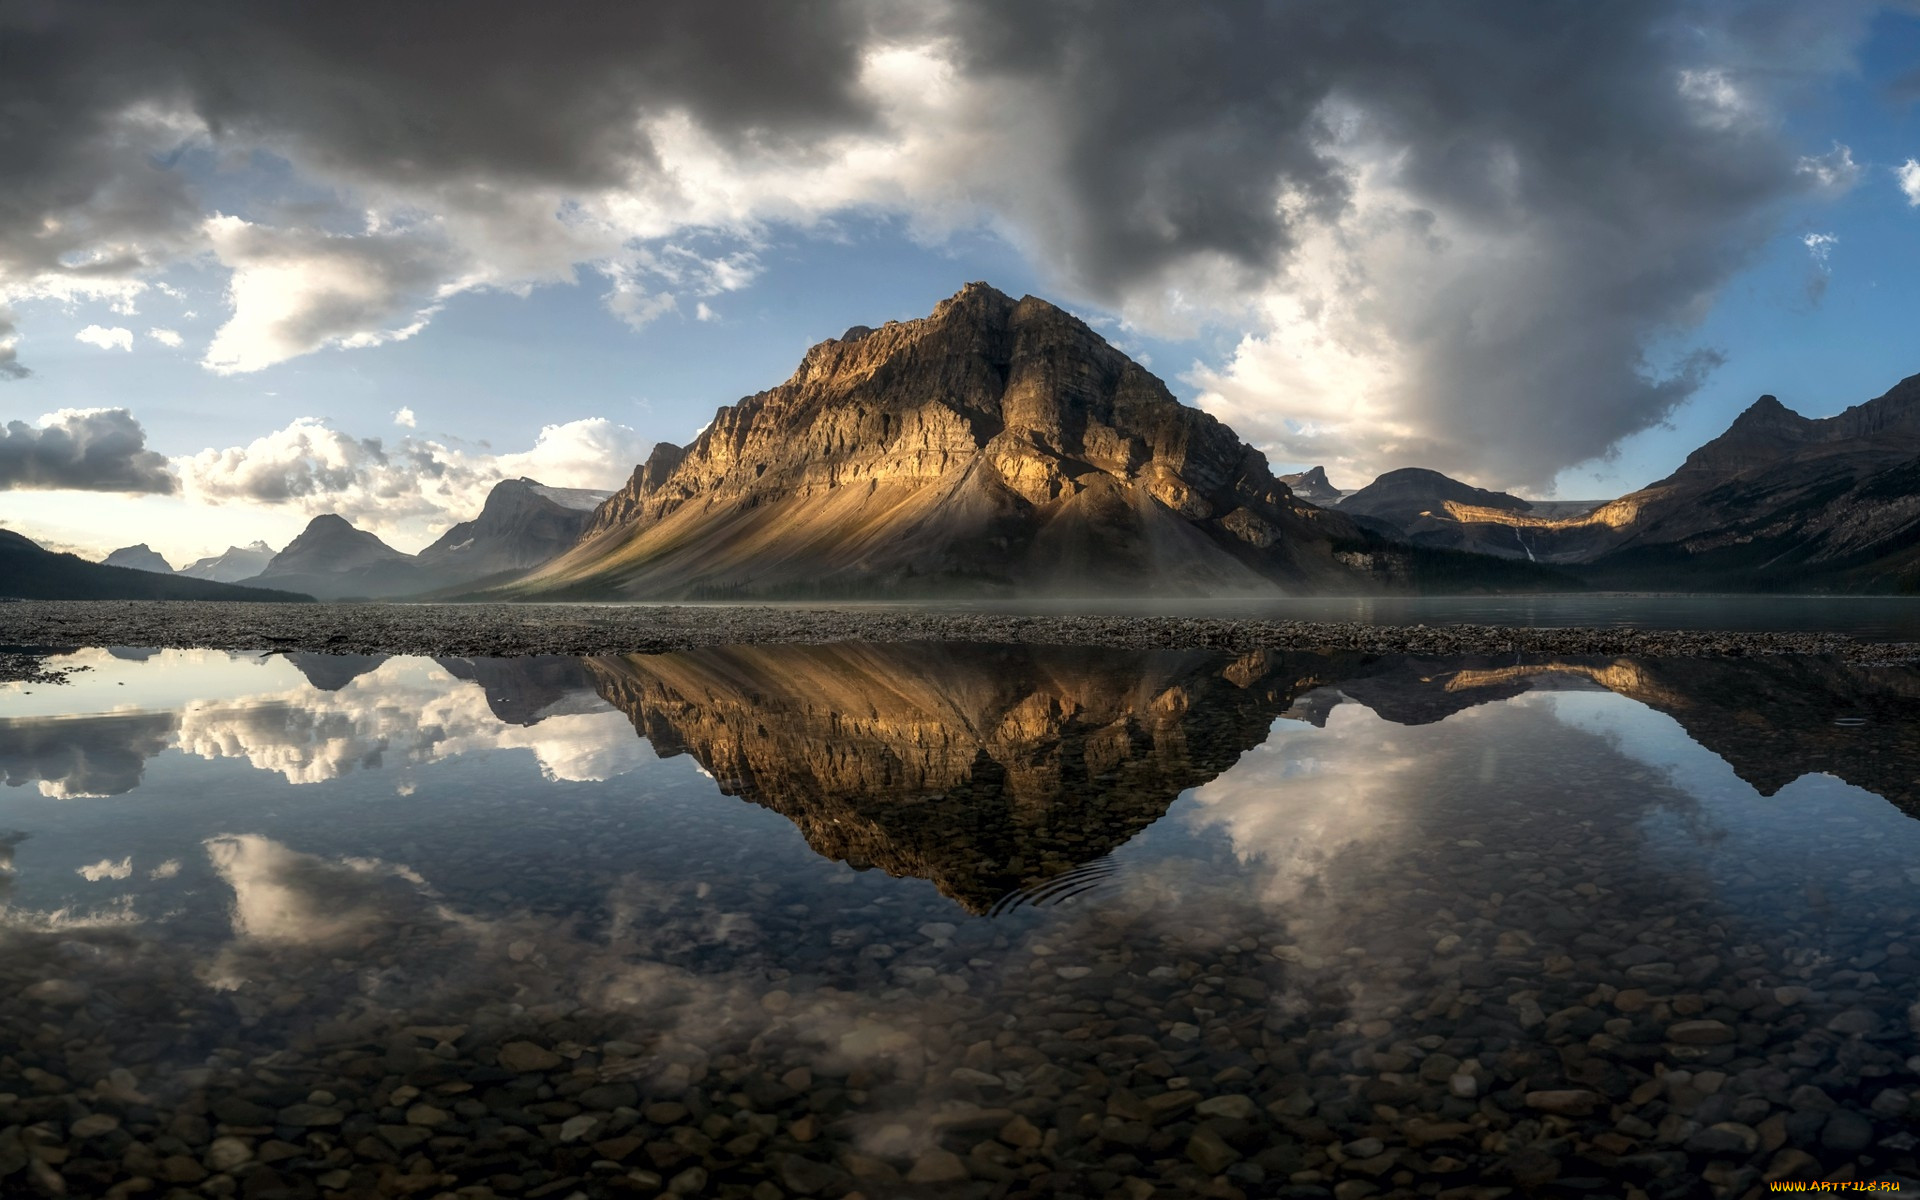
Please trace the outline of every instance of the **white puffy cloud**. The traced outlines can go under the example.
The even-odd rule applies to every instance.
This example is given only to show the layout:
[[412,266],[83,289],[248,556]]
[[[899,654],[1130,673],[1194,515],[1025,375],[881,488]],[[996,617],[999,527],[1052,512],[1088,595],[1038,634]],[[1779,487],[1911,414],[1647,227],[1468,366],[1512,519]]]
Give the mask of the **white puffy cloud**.
[[1806,284],[1806,296],[1810,304],[1817,305],[1824,297],[1832,275],[1831,260],[1832,250],[1839,240],[1836,234],[1811,232],[1802,236],[1801,243],[1807,249],[1810,260],[1810,270]]
[[183,343],[182,335],[173,329],[156,327],[148,330],[148,336],[154,340],[170,348],[179,348]]
[[403,406],[393,414],[394,425],[410,429],[417,427],[417,420],[416,415],[410,407]]
[[463,256],[429,231],[380,231],[354,237],[269,228],[223,214],[206,222],[207,241],[220,262],[233,270],[228,290],[234,313],[215,334],[202,363],[219,374],[250,372],[326,346],[365,347],[408,338],[420,331],[431,316],[434,296],[457,285],[448,278],[461,272]]
[[188,499],[209,503],[248,503],[293,507],[307,516],[333,512],[392,541],[424,544],[451,523],[471,518],[483,505],[487,492],[501,480],[525,476],[556,487],[610,490],[619,487],[651,448],[651,442],[632,429],[598,417],[543,427],[530,450],[499,454],[408,435],[390,445],[379,438],[350,436],[318,418],[304,417],[242,446],[206,450],[173,460]]
[[131,352],[133,335],[131,331],[122,327],[104,327],[97,324],[90,324],[74,335],[76,340],[105,350],[116,349]]
[[77,873],[90,882],[99,882],[107,880],[119,881],[129,879],[132,873],[132,860],[130,856],[116,862],[110,859],[103,859],[96,863],[77,869]]
[[1895,170],[1897,184],[1910,206],[1920,207],[1920,160],[1910,159]]

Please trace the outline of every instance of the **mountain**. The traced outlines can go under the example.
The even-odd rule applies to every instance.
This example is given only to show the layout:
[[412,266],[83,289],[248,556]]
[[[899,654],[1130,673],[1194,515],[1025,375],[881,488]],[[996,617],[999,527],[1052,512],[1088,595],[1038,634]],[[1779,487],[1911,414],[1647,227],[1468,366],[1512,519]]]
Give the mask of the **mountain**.
[[1165,385],[1069,314],[1033,296],[1017,301],[978,282],[938,305],[928,318],[855,329],[812,348],[787,382],[721,410],[688,448],[663,446],[595,513],[581,544],[503,591],[515,597],[736,597],[1052,593],[1251,594],[1285,590],[1370,590],[1370,568],[1341,560],[1338,550],[1366,538],[1347,518],[1298,501],[1272,474],[1263,455],[1214,418],[1175,400]]
[[1672,475],[1618,499],[1570,513],[1560,504],[1533,504],[1499,493],[1483,493],[1430,471],[1409,485],[1385,476],[1341,502],[1339,511],[1378,531],[1389,531],[1419,545],[1585,566],[1584,578],[1608,586],[1766,591],[1805,586],[1823,590],[1920,591],[1920,376],[1913,376],[1873,400],[1820,420],[1800,416],[1768,394],[1746,410],[1718,437],[1698,448]]
[[416,556],[395,549],[334,513],[314,518],[303,532],[251,579],[277,586],[297,587],[323,599],[380,599],[448,593],[482,581],[515,575],[556,556],[572,545],[609,496],[606,492],[548,487],[532,479],[523,478],[496,483],[476,518],[456,524]]
[[199,559],[179,571],[179,575],[225,582],[235,582],[260,574],[272,559],[276,551],[265,542],[257,540],[244,547],[232,546],[222,554]]
[[167,560],[144,543],[115,549],[102,560],[103,565],[168,575],[175,574],[174,569]]
[[0,596],[36,599],[165,599],[196,600],[303,601],[312,598],[289,591],[237,586],[89,562],[72,555],[51,552],[18,533],[0,528]]
[[1506,493],[1483,490],[1429,469],[1407,468],[1384,473],[1364,488],[1345,496],[1335,507],[1365,527],[1407,539],[1417,545],[1512,557],[1525,556],[1526,548],[1517,542],[1510,527],[1483,521],[1463,520],[1459,513],[1527,514],[1533,506],[1527,501]]
[[501,482],[492,489],[478,517],[455,525],[417,556],[422,566],[451,580],[470,581],[508,572],[519,572],[538,565],[566,551],[579,539],[598,507],[610,498],[610,492],[551,488],[525,477]]
[[1338,503],[1345,494],[1328,480],[1323,467],[1315,466],[1304,472],[1279,475],[1279,479],[1298,498],[1322,507],[1330,507]]
[[413,556],[391,548],[373,534],[359,529],[335,513],[315,517],[303,531],[248,583],[301,590],[321,599],[389,597],[426,591],[436,583]]
[[1763,589],[1806,585],[1852,590],[1920,590],[1920,375],[1909,377],[1881,396],[1828,418],[1806,419],[1766,395],[1740,415],[1724,434],[1696,450],[1673,475],[1598,510],[1593,518],[1615,530],[1616,538],[1594,559],[1595,565],[1628,582],[1681,575],[1720,586]]

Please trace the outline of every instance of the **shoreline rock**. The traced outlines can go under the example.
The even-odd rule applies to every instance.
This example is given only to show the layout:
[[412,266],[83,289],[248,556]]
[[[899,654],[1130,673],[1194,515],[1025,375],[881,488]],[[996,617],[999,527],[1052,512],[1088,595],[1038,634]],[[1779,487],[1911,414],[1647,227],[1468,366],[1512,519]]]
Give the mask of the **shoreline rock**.
[[[1310,649],[1449,655],[1501,653],[1699,658],[1777,655],[1828,655],[1859,664],[1920,661],[1920,643],[1865,643],[1842,634],[1462,625],[1401,626],[1194,616],[1068,615],[955,610],[902,606],[488,605],[274,604],[129,601],[30,601],[0,606],[0,644],[16,647],[124,646],[476,657],[642,653],[731,644],[931,641],[1094,646],[1119,648]],[[0,659],[7,679],[31,678],[20,671],[39,669],[31,660]]]

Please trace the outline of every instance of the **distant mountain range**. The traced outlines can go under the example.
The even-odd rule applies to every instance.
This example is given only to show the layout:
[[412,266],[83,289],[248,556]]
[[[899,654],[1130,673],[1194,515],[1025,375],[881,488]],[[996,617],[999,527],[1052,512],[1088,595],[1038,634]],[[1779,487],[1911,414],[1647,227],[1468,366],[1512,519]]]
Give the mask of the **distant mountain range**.
[[1603,586],[1761,591],[1805,588],[1851,591],[1920,591],[1920,376],[1912,376],[1877,398],[1825,419],[1807,419],[1764,395],[1719,436],[1696,450],[1672,475],[1611,502],[1572,505],[1536,502],[1474,488],[1430,470],[1393,471],[1333,503],[1333,509],[1379,532],[1420,545],[1579,567],[1587,581]]
[[[959,595],[1232,595],[1637,587],[1657,589],[1920,591],[1920,375],[1833,418],[1806,419],[1765,396],[1667,478],[1613,501],[1529,501],[1416,467],[1390,471],[1354,492],[1335,487],[1322,467],[1276,478],[1263,455],[1212,416],[1177,402],[1162,382],[1059,307],[973,283],[920,319],[855,329],[811,348],[787,382],[723,408],[688,447],[660,443],[616,493],[551,488],[524,477],[496,485],[477,517],[456,524],[417,555],[404,554],[335,514],[318,517],[280,553],[259,542],[192,563],[179,576],[280,588],[328,599],[479,596],[497,599],[921,598]],[[144,544],[115,551],[108,563],[167,578],[172,567]]]
[[607,493],[548,487],[523,477],[495,485],[477,518],[455,525],[417,555],[405,554],[335,514],[317,517],[252,579],[260,584],[302,591],[323,599],[417,596],[471,587],[490,580],[512,576],[563,553],[575,543]]
[[227,582],[236,582],[259,575],[265,568],[277,552],[265,542],[257,540],[244,547],[232,546],[220,555],[202,558],[181,569],[178,573],[184,576]]
[[52,552],[12,530],[0,529],[0,597],[35,599],[148,599],[290,601],[311,599],[306,595],[263,587],[245,587],[147,570],[89,562],[71,554]]

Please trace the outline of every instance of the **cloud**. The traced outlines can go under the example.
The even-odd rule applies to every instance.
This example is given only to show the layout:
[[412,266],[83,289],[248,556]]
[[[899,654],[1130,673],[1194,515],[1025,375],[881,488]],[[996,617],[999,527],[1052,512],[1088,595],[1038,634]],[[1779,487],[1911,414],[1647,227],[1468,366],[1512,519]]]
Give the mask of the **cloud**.
[[95,346],[103,350],[118,349],[130,352],[132,348],[132,332],[124,327],[107,328],[93,323],[75,334],[75,339],[83,343]]
[[417,419],[413,409],[403,406],[393,414],[394,425],[410,429],[417,427]]
[[326,346],[363,347],[406,339],[421,331],[432,313],[431,299],[460,268],[459,254],[429,232],[384,232],[352,237],[268,228],[223,215],[207,222],[208,241],[221,264],[232,269],[229,291],[235,314],[215,333],[202,364],[219,374],[248,373]]
[[[1859,174],[1846,147],[1811,156],[1784,133],[1783,105],[1851,65],[1875,7],[1861,0],[1727,6],[1680,0],[1522,8],[1501,0],[1352,7],[1334,0],[1036,5],[1007,0],[910,4],[852,0],[715,8],[692,0],[554,13],[488,0],[451,28],[437,11],[345,0],[320,12],[215,1],[183,16],[120,0],[82,19],[59,8],[0,17],[13,52],[0,103],[16,114],[0,206],[0,300],[77,288],[121,298],[165,264],[205,254],[231,271],[230,313],[203,360],[216,372],[248,372],[328,347],[366,347],[414,335],[453,294],[577,281],[583,267],[608,281],[607,308],[633,325],[684,313],[751,278],[773,226],[819,227],[846,212],[900,213],[920,238],[988,227],[1022,248],[1062,299],[1109,308],[1146,332],[1244,331],[1232,355],[1191,373],[1207,403],[1284,459],[1325,458],[1353,474],[1418,460],[1497,484],[1537,481],[1663,419],[1700,384],[1712,354],[1646,358],[1692,326],[1794,205],[1832,198]],[[333,205],[256,205],[213,217],[186,166],[263,155]]]
[[165,328],[150,328],[147,335],[154,340],[170,348],[179,348],[183,343],[183,338],[177,331]]
[[1897,184],[1910,206],[1920,207],[1920,161],[1909,159],[1895,171]]
[[1815,232],[1803,235],[1801,242],[1808,252],[1812,264],[1806,285],[1806,295],[1810,304],[1816,305],[1823,299],[1831,279],[1831,251],[1839,240],[1836,234]]
[[37,426],[14,420],[0,428],[0,489],[66,489],[103,492],[170,493],[178,488],[163,456],[145,448],[145,431],[127,409],[65,409],[41,417]]
[[76,872],[89,882],[100,882],[104,880],[122,881],[130,878],[132,871],[132,860],[130,856],[116,862],[110,859],[103,859],[97,863],[76,869]]
[[1797,171],[1823,191],[1838,193],[1848,190],[1858,182],[1862,170],[1853,160],[1850,147],[1837,143],[1827,155],[1802,157],[1797,164]]
[[205,451],[173,460],[188,498],[202,502],[289,505],[310,516],[332,512],[381,535],[422,541],[477,513],[494,483],[526,475],[550,486],[616,489],[650,450],[651,442],[632,429],[599,417],[546,426],[528,451],[500,454],[408,435],[390,445],[382,439],[354,437],[312,417],[303,417],[246,445]]
[[0,304],[0,381],[13,381],[28,377],[32,372],[17,361],[17,347],[18,341],[14,315],[4,304]]

